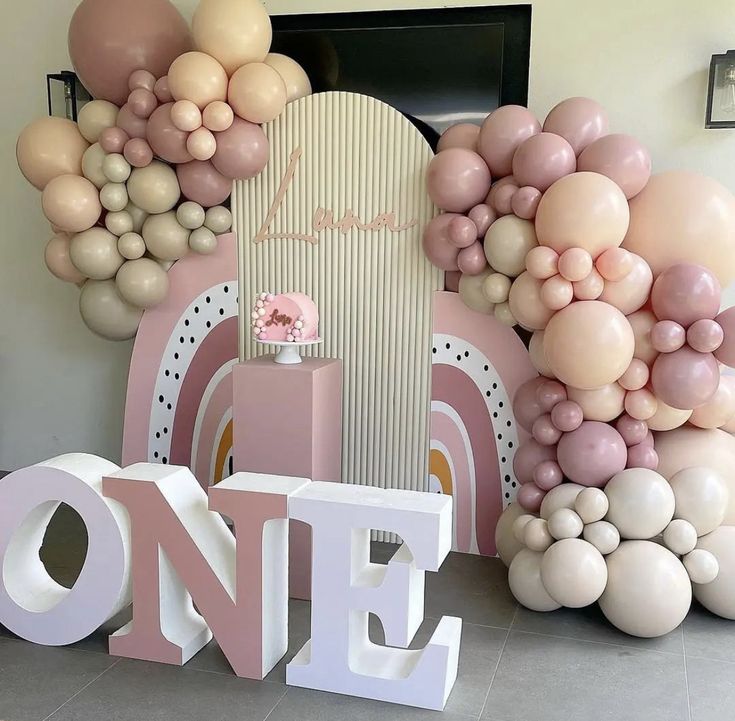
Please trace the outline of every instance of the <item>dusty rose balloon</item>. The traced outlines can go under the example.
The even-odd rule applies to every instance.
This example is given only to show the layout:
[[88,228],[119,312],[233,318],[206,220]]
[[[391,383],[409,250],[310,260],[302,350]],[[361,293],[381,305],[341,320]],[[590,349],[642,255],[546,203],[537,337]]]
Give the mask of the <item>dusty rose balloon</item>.
[[551,419],[554,426],[563,432],[570,432],[576,430],[584,420],[583,411],[580,405],[573,401],[567,400],[563,400],[555,405],[551,412]]
[[188,133],[180,130],[173,124],[171,117],[172,103],[167,103],[157,108],[148,120],[146,138],[155,155],[171,163],[186,163],[193,159],[186,147]]
[[565,476],[574,482],[586,486],[603,487],[611,477],[625,468],[627,457],[627,448],[621,435],[611,426],[605,423],[585,420],[575,431],[563,435],[557,446],[557,454],[558,462]]
[[512,166],[513,174],[519,186],[530,186],[542,192],[548,189],[554,182],[576,170],[576,157],[571,145],[563,138],[552,133],[543,132],[527,138],[517,149],[513,157]]
[[628,368],[618,381],[623,388],[630,391],[638,390],[646,385],[650,376],[650,372],[648,366],[641,360],[634,357]]
[[232,186],[231,179],[224,176],[216,170],[211,161],[199,161],[195,160],[188,163],[181,164],[176,167],[176,171],[182,194],[189,200],[196,202],[205,207],[210,207],[222,204],[230,195]]
[[613,383],[593,390],[584,390],[571,387],[567,388],[569,399],[578,404],[582,409],[585,420],[608,422],[618,417],[624,409],[625,390],[617,383]]
[[50,239],[46,247],[44,257],[46,265],[50,272],[56,277],[63,281],[78,284],[87,279],[73,264],[70,257],[70,236],[65,233],[59,233]]
[[541,299],[541,292],[542,282],[532,276],[527,272],[523,272],[512,284],[509,296],[509,305],[514,316],[522,326],[530,330],[543,330],[555,312],[548,308]]
[[156,81],[154,88],[154,93],[161,104],[162,103],[168,103],[173,101],[173,97],[168,82],[168,76],[163,76]]
[[522,485],[517,494],[517,502],[526,510],[530,512],[535,513],[539,511],[545,492],[532,482]]
[[648,427],[646,422],[641,420],[636,419],[625,413],[617,420],[615,425],[616,429],[620,434],[628,447],[640,444],[645,440],[648,433]]
[[457,271],[449,271],[445,273],[445,290],[450,292],[459,293],[459,285],[460,279],[462,274]]
[[516,420],[521,427],[530,433],[534,422],[543,412],[537,396],[538,389],[549,379],[542,377],[535,377],[522,384],[517,390],[514,396],[512,403],[513,414]]
[[227,96],[228,103],[237,115],[253,123],[261,123],[270,122],[283,112],[287,101],[287,88],[281,75],[272,67],[264,63],[250,63],[236,70],[230,80]]
[[263,170],[268,162],[270,151],[269,141],[260,127],[238,117],[227,130],[215,134],[217,149],[212,159],[213,164],[222,175],[232,179],[248,179],[256,176]]
[[456,147],[465,148],[477,152],[477,144],[480,132],[480,127],[470,123],[460,123],[450,127],[442,133],[437,145],[437,153],[449,148]]
[[715,320],[722,329],[724,333],[723,341],[719,347],[714,353],[717,360],[729,366],[735,366],[735,307],[727,309],[716,316]]
[[694,409],[689,419],[691,424],[700,428],[711,429],[723,427],[735,416],[735,377],[722,375],[718,387],[714,395],[704,404]]
[[212,132],[206,128],[201,127],[190,133],[186,144],[188,152],[193,156],[195,160],[206,161],[214,156],[218,145]]
[[131,92],[135,91],[137,89],[143,89],[151,92],[155,89],[156,78],[152,73],[146,70],[134,70],[131,74],[128,81],[128,87]]
[[497,215],[493,209],[485,203],[481,203],[472,208],[468,213],[468,217],[475,225],[478,237],[483,239],[489,228],[497,219]]
[[129,79],[133,71],[145,69],[157,77],[164,75],[174,59],[192,48],[188,24],[169,0],[83,0],[76,9],[69,25],[68,43],[70,56],[75,70],[81,81],[93,96],[121,105],[125,102],[129,93]]
[[575,298],[579,300],[597,300],[602,295],[605,284],[604,280],[594,267],[584,279],[572,283]]
[[632,254],[633,265],[631,270],[621,281],[606,281],[602,292],[599,298],[605,302],[615,306],[626,315],[630,315],[645,305],[648,300],[653,281],[652,271],[644,259],[637,255]]
[[234,118],[234,113],[232,109],[226,102],[218,101],[214,101],[205,107],[202,114],[203,123],[206,128],[214,132],[222,132],[228,129],[233,124]]
[[158,101],[155,95],[149,90],[142,88],[137,88],[130,93],[127,104],[133,114],[142,119],[147,119],[158,106]]
[[173,62],[168,70],[168,85],[174,100],[189,100],[196,104],[201,111],[210,103],[216,101],[223,101],[227,98],[228,82],[227,74],[222,66],[216,59],[205,53],[197,51],[193,51],[181,55]]
[[448,229],[448,235],[450,243],[456,247],[461,249],[468,248],[477,242],[479,235],[478,229],[474,222],[468,217],[458,215],[451,220]]
[[132,110],[129,104],[126,104],[121,107],[117,117],[116,125],[124,131],[131,138],[146,138],[146,129],[147,123],[146,119],[137,116]]
[[695,350],[702,353],[713,352],[720,347],[724,339],[724,333],[722,328],[716,321],[708,319],[701,319],[694,322],[688,329],[686,335],[687,343]]
[[529,438],[521,443],[513,458],[513,470],[516,477],[520,483],[527,483],[532,482],[534,469],[541,463],[545,461],[556,461],[556,448],[553,446],[544,446],[540,444],[533,438]]
[[683,327],[674,321],[668,320],[663,320],[655,324],[651,330],[650,336],[653,347],[660,353],[670,353],[676,351],[684,345],[686,340],[686,333]]
[[84,231],[92,227],[99,219],[102,209],[97,188],[88,179],[75,175],[61,175],[48,182],[42,194],[42,203],[43,211],[48,220],[63,231],[77,233]]
[[635,339],[635,344],[634,357],[640,359],[650,366],[658,355],[658,353],[653,346],[651,340],[651,332],[657,321],[653,313],[647,310],[640,310],[627,316],[629,322],[633,330]]
[[714,319],[719,310],[721,291],[720,285],[714,273],[703,266],[686,263],[681,263],[670,267],[660,274],[654,283],[651,293],[651,300],[653,311],[659,319],[673,320],[686,328],[695,321],[703,318]]
[[481,157],[472,151],[462,148],[451,148],[438,154],[430,161],[427,172],[427,187],[429,195],[434,203],[445,210],[453,212],[464,212],[483,201],[489,192],[491,181],[490,171]]
[[473,244],[460,250],[457,259],[457,264],[460,271],[468,275],[478,275],[486,268],[487,264],[483,246],[480,242],[475,241]]
[[201,127],[202,123],[202,113],[196,104],[189,100],[180,100],[173,103],[170,110],[170,119],[174,126],[181,131],[192,132]]
[[637,390],[627,392],[625,400],[625,410],[631,417],[637,420],[646,421],[655,415],[657,408],[657,399],[647,388],[642,388]]
[[622,248],[616,247],[604,251],[597,259],[595,263],[595,267],[604,279],[608,281],[617,282],[621,281],[633,270],[634,262],[634,255]]
[[600,138],[592,143],[578,156],[578,170],[596,172],[607,176],[619,186],[629,200],[642,191],[651,176],[651,157],[646,148],[634,137],[622,134],[612,134]]
[[486,198],[485,203],[491,206],[495,211],[496,209],[495,198],[499,190],[504,187],[509,185],[514,187],[513,193],[517,190],[518,186],[513,176],[506,176],[494,182]]
[[126,160],[134,167],[140,168],[148,166],[153,161],[153,152],[147,140],[135,138],[128,141],[125,145],[123,150],[123,154]]
[[653,447],[644,443],[629,447],[627,454],[626,468],[645,468],[656,471],[659,463],[659,458],[657,453]]
[[499,188],[493,199],[494,207],[499,216],[504,216],[512,213],[512,200],[519,189],[516,185],[509,183]]
[[449,227],[454,219],[462,216],[450,213],[445,213],[432,219],[425,227],[422,240],[423,249],[430,262],[436,267],[445,271],[457,271],[459,249],[449,240]]
[[589,275],[593,267],[593,263],[592,258],[588,252],[581,248],[570,248],[562,253],[559,258],[558,265],[559,272],[566,280],[576,282],[581,281]]
[[614,307],[598,301],[579,301],[568,306],[555,314],[546,327],[544,342],[544,352],[550,366],[559,380],[576,388],[592,390],[613,382],[623,375],[633,357],[635,342],[633,331],[626,317]]
[[552,277],[557,274],[559,256],[553,249],[546,246],[536,246],[530,250],[526,256],[526,267],[529,273],[534,277],[540,280],[544,280]]
[[557,404],[567,400],[567,393],[565,387],[557,381],[553,380],[549,380],[539,385],[536,394],[537,400],[543,413],[549,413]]
[[107,153],[122,153],[125,145],[129,141],[130,137],[125,131],[118,127],[111,127],[103,130],[100,135],[99,142],[103,150]]
[[533,471],[533,481],[542,491],[548,491],[562,483],[563,479],[563,474],[558,464],[554,461],[549,460],[539,463]]
[[549,446],[556,444],[561,436],[562,432],[553,425],[549,414],[545,414],[536,419],[532,428],[532,435],[535,440],[542,445]]
[[702,405],[712,398],[718,387],[720,375],[717,362],[712,354],[699,353],[686,346],[671,353],[661,353],[653,364],[651,378],[654,394],[668,405],[680,409],[692,409]]
[[572,283],[565,279],[561,275],[557,275],[543,282],[540,292],[540,298],[544,305],[551,310],[559,310],[567,306],[573,300],[574,291]]
[[511,201],[511,209],[514,214],[521,218],[530,220],[535,217],[542,195],[541,191],[534,187],[529,186],[525,186],[518,189],[513,195]]
[[545,120],[543,128],[544,132],[554,133],[561,136],[567,140],[573,148],[575,155],[579,155],[583,151],[592,143],[607,134],[608,128],[608,119],[604,108],[594,100],[582,97],[572,97],[561,102],[552,109]]
[[499,108],[491,113],[483,123],[478,139],[478,151],[485,160],[493,175],[499,178],[510,174],[512,170],[512,162],[514,154],[523,141],[541,131],[540,123],[528,109],[517,105],[507,105]]

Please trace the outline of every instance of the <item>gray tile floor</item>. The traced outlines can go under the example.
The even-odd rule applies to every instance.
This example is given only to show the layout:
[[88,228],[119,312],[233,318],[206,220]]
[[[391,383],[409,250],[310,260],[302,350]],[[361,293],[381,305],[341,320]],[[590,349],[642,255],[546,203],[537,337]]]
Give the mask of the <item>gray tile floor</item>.
[[[290,608],[290,647],[287,656],[262,683],[235,678],[215,641],[182,668],[113,658],[106,654],[106,635],[127,620],[127,611],[87,640],[68,648],[45,648],[26,643],[0,629],[0,720],[9,721],[194,721],[208,720],[267,721],[418,721],[426,719],[501,721],[731,721],[735,718],[735,625],[695,607],[683,625],[661,640],[633,639],[613,629],[595,608],[538,614],[518,607],[508,590],[505,570],[499,560],[451,554],[439,574],[427,574],[426,619],[414,643],[421,647],[442,613],[464,617],[459,676],[444,715],[382,703],[285,687],[285,664],[308,638],[310,608],[307,602],[293,601]],[[54,542],[43,549],[44,558],[58,579],[73,578],[81,553],[78,531],[68,522],[53,528]],[[376,543],[373,557],[385,563],[394,547]],[[378,643],[382,635],[379,622],[373,624],[371,634]]]

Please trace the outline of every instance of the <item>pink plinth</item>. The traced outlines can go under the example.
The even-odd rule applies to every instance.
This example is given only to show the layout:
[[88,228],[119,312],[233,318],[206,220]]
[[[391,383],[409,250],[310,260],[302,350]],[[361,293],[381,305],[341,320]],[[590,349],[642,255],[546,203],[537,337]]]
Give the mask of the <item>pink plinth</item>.
[[[323,481],[341,481],[342,413],[342,362],[334,359],[306,358],[299,365],[280,365],[275,363],[272,356],[262,356],[236,365],[233,370],[233,463],[235,473],[240,471],[300,477]],[[308,526],[296,521],[291,523],[290,544],[290,594],[292,598],[310,599],[311,571],[311,534]]]

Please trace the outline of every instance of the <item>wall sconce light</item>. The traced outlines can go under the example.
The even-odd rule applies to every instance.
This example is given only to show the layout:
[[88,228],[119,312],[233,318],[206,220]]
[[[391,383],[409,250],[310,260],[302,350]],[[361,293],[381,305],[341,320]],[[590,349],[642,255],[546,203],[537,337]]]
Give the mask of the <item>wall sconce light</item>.
[[48,109],[50,116],[65,117],[76,122],[78,116],[78,112],[85,103],[91,99],[90,95],[80,82],[76,74],[70,71],[63,71],[59,73],[46,75],[47,83]]
[[712,56],[710,66],[705,128],[735,128],[735,50],[730,50],[725,53]]

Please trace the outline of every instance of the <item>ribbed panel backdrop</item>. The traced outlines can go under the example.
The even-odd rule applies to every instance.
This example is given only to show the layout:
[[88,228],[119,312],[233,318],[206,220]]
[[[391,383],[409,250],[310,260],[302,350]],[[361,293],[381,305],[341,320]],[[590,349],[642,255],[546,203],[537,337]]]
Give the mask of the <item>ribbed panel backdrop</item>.
[[[303,291],[312,297],[320,309],[320,333],[325,340],[306,354],[341,358],[344,364],[342,481],[391,488],[428,490],[428,476],[432,292],[441,288],[442,276],[426,259],[421,246],[422,229],[437,212],[426,193],[424,175],[433,152],[415,127],[395,109],[370,97],[348,93],[322,93],[291,103],[279,118],[263,127],[271,143],[269,165],[256,179],[234,183],[233,210],[240,247],[240,360],[274,351],[252,341],[250,312],[257,292]],[[416,220],[408,230],[312,229],[316,209],[333,210],[334,225],[350,210],[367,226],[380,214],[394,212],[396,227]],[[255,242],[294,155],[301,148],[293,180],[267,231],[269,235],[292,234],[315,236],[317,243],[288,237]],[[377,533],[377,538],[388,540],[392,535]]]

